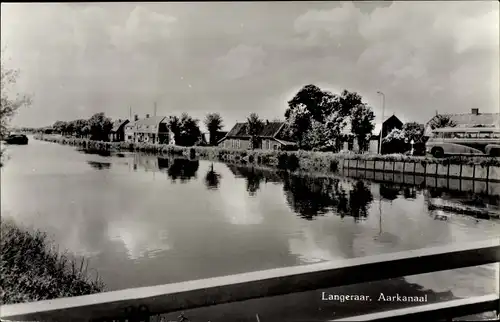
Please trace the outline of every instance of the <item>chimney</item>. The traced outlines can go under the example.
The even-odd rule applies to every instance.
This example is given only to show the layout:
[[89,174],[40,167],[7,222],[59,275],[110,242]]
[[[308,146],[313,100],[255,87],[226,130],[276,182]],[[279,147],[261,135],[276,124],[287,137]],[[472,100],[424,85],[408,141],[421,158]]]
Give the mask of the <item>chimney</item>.
[[479,109],[477,108],[472,108],[471,110],[471,114],[475,115],[479,115]]
[[150,116],[150,114],[146,114],[146,118],[149,118]]
[[134,121],[138,121],[138,119],[139,119],[137,114],[135,114],[134,117]]

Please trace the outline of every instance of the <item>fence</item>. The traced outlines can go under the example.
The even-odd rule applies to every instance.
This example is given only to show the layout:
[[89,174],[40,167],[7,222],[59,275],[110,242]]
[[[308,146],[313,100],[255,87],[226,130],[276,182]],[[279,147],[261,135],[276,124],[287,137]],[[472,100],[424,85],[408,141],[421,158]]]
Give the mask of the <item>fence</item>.
[[[491,240],[458,244],[330,262],[276,269],[149,287],[136,288],[75,297],[19,304],[5,305],[0,308],[2,318],[7,320],[22,321],[101,321],[123,319],[138,321],[147,320],[153,315],[240,301],[332,287],[361,283],[411,275],[496,263],[500,262],[500,238]],[[449,318],[495,310],[500,313],[500,300],[498,294],[455,300],[372,314],[345,319],[342,321],[375,320],[390,320],[396,318],[424,320],[428,318]]]
[[423,176],[442,177],[452,179],[464,179],[491,182],[500,182],[500,167],[492,165],[468,164],[445,164],[409,161],[390,161],[386,160],[376,161],[371,161],[355,159],[344,159],[340,164],[342,169],[351,169],[364,170],[376,172],[384,172],[408,174]]

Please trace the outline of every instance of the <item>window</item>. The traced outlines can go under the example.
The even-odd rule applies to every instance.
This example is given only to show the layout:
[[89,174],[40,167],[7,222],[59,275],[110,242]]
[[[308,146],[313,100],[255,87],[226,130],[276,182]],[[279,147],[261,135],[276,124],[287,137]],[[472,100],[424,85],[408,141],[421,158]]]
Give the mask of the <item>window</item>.
[[500,140],[500,132],[496,132],[492,133],[492,138],[499,138]]
[[241,140],[237,140],[237,148],[241,148]]

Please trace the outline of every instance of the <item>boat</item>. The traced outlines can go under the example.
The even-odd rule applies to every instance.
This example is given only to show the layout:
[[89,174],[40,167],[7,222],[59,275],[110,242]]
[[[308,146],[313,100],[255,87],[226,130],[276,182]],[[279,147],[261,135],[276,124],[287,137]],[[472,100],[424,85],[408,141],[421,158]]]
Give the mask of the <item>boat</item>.
[[8,144],[15,145],[24,145],[28,144],[28,140],[29,141],[27,136],[23,134],[11,134],[13,135],[9,135],[5,138],[5,142]]

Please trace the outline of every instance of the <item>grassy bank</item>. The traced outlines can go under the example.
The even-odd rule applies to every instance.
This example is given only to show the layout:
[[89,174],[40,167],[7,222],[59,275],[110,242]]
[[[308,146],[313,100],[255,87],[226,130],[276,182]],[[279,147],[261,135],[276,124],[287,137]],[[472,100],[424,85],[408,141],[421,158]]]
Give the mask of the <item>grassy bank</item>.
[[46,141],[72,145],[94,150],[117,150],[136,151],[174,155],[182,155],[192,158],[196,158],[227,162],[228,161],[244,164],[261,165],[275,167],[280,169],[325,172],[337,172],[341,161],[347,159],[371,161],[395,161],[416,162],[430,164],[474,164],[500,166],[500,158],[480,157],[457,157],[438,159],[431,157],[423,157],[400,155],[377,155],[303,151],[280,151],[227,149],[215,147],[185,147],[144,143],[110,142],[91,141],[86,139],[68,138],[57,136],[37,136],[36,138]]
[[2,280],[0,304],[10,304],[89,294],[103,291],[104,285],[97,276],[93,278],[89,277],[84,261],[76,262],[64,254],[60,254],[50,242],[46,234],[39,231],[33,231],[19,226],[12,220],[2,219],[1,223],[0,264],[0,274]]

